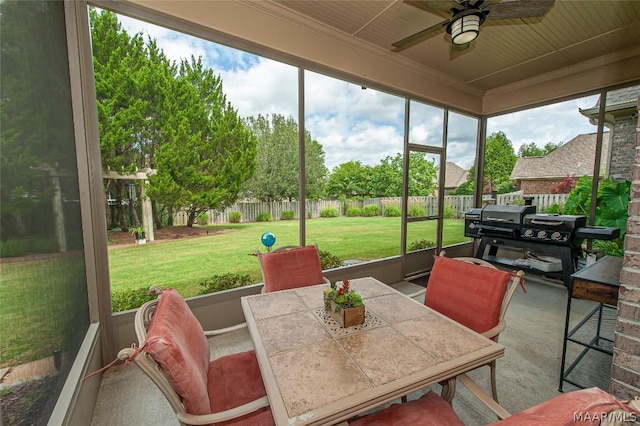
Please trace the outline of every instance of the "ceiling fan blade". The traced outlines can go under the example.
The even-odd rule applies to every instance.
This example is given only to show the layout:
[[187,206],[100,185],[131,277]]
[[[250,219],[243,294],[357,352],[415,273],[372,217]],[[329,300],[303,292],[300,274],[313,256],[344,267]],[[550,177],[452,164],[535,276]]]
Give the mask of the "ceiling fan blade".
[[508,1],[492,3],[482,9],[490,12],[486,19],[526,18],[542,17],[553,5],[556,0],[518,0],[514,1]]
[[405,3],[420,9],[427,12],[448,18],[451,18],[451,9],[463,9],[463,6],[461,5],[461,1],[451,0],[405,0]]
[[435,35],[444,29],[449,22],[449,19],[440,23],[416,33],[399,41],[392,44],[393,48],[392,51],[397,52],[401,51],[421,42]]

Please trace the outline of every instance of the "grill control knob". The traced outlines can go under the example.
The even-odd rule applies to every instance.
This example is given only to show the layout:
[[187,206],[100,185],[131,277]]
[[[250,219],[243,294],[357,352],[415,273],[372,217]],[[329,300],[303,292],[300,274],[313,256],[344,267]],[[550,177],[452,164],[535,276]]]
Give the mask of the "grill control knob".
[[531,229],[526,229],[524,233],[524,236],[528,238],[533,238],[534,236],[534,231]]
[[546,231],[542,230],[538,232],[537,236],[539,239],[543,239],[547,238],[548,235]]
[[476,226],[475,223],[474,224],[473,222],[469,224],[469,228],[471,229],[475,229]]
[[562,241],[563,239],[563,237],[561,233],[556,231],[551,234],[551,239],[555,241]]

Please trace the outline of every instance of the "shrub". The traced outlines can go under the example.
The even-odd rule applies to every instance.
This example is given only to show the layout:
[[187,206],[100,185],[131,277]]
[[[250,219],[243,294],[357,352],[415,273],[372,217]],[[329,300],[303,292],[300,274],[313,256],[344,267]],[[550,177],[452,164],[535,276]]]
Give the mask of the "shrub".
[[446,203],[444,205],[443,214],[443,218],[446,219],[452,219],[457,217],[457,213],[455,209],[450,204]]
[[563,205],[558,203],[554,203],[548,207],[544,210],[544,213],[549,214],[562,214],[564,209]]
[[578,181],[578,178],[574,176],[567,176],[561,181],[551,185],[550,190],[551,194],[568,194],[575,188]]
[[523,206],[525,205],[525,201],[524,198],[520,197],[517,197],[512,200],[510,204],[516,206]]
[[240,223],[242,215],[241,214],[239,211],[231,211],[229,214],[229,219],[230,223]]
[[43,253],[49,253],[58,252],[59,248],[56,239],[46,238],[30,238],[28,239],[17,239],[3,240],[0,244],[0,257],[17,257],[30,254]]
[[421,217],[426,216],[426,211],[422,206],[415,204],[408,207],[408,216],[411,217]]
[[514,184],[510,181],[500,182],[494,189],[497,191],[498,194],[505,194],[513,192],[515,192],[517,189]]
[[595,240],[593,242],[593,248],[602,251],[605,255],[609,256],[624,257],[624,238],[617,238],[609,241]]
[[379,216],[381,212],[380,209],[381,208],[377,205],[371,204],[363,207],[362,212],[362,216],[365,217],[372,217]]
[[197,220],[198,225],[207,225],[209,217],[207,213],[202,213],[198,215]]
[[322,210],[321,209],[320,216],[324,218],[338,217],[339,213],[337,209],[332,207],[329,207]]
[[271,221],[271,214],[268,212],[262,212],[264,213],[259,213],[256,218],[256,221],[259,222],[267,222]]
[[360,208],[356,207],[349,207],[346,212],[346,215],[349,217],[356,217],[361,216],[362,213]]
[[384,207],[384,216],[387,217],[397,217],[401,216],[401,209],[398,207],[394,205],[389,205]]
[[307,214],[307,219],[311,219],[313,218],[313,214],[312,211],[308,211]]
[[199,285],[203,287],[198,294],[202,295],[245,286],[252,284],[252,281],[250,276],[246,274],[229,273],[221,275],[215,275],[199,283]]
[[149,293],[149,288],[126,289],[121,291],[112,292],[111,296],[112,308],[112,312],[119,312],[139,308],[140,306],[148,301],[155,300],[157,295]]
[[295,212],[292,210],[285,210],[287,211],[283,211],[281,215],[281,220],[293,220],[295,217]]
[[435,242],[424,239],[420,240],[413,241],[410,245],[409,244],[408,251],[414,251],[433,247],[437,246]]
[[322,270],[330,269],[342,266],[341,260],[336,256],[327,251],[319,250],[319,254],[321,265]]

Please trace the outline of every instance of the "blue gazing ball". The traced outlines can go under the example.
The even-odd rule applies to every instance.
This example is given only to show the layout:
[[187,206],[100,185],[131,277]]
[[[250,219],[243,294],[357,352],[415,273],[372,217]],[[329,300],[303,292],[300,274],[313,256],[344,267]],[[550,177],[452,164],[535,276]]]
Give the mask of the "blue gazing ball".
[[261,237],[261,241],[264,246],[268,248],[272,247],[275,243],[276,242],[276,238],[274,234],[270,232],[265,232]]

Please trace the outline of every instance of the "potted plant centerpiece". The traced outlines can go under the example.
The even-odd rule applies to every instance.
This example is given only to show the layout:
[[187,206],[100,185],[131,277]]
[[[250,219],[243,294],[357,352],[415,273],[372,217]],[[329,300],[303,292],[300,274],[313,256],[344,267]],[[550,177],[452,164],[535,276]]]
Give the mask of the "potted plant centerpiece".
[[335,281],[331,281],[331,287],[325,290],[324,295],[324,308],[341,327],[348,327],[364,323],[365,319],[365,307],[360,295],[350,288],[349,280],[346,279],[342,281],[342,286],[338,287]]
[[145,244],[146,242],[145,231],[144,226],[133,226],[129,228],[129,232],[135,237],[135,242],[138,244]]

